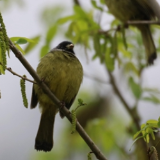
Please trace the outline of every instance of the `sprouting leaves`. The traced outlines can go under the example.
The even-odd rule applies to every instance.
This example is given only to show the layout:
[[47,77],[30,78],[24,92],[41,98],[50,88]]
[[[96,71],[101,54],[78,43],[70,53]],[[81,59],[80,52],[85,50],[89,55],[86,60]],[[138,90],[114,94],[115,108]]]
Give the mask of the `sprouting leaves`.
[[154,131],[155,132],[157,132],[159,127],[160,119],[159,117],[158,121],[156,120],[149,120],[145,123],[147,124],[142,124],[141,126],[141,130],[139,131],[135,134],[134,135],[133,139],[134,137],[134,139],[139,138],[140,133],[141,134],[143,135],[141,136],[140,137],[141,138],[145,138],[143,139],[147,142],[145,143],[149,143],[150,139],[150,135],[154,141],[155,139]]
[[99,25],[94,21],[93,17],[93,13],[92,11],[86,12],[80,7],[78,6],[74,6],[74,14],[72,15],[67,16],[62,18],[58,20],[58,23],[62,25],[63,24],[69,22],[70,22],[68,29],[66,32],[66,36],[74,42],[72,43],[78,43],[82,44],[87,48],[89,48],[90,47],[89,42],[89,38],[92,33],[98,29],[99,29]]
[[91,0],[92,5],[97,9],[101,11],[103,11],[103,8],[97,5],[96,1],[95,0]]
[[86,105],[83,101],[82,99],[78,99],[78,104],[77,108],[72,110],[71,112],[72,118],[72,129],[71,134],[73,134],[76,130],[76,121],[77,123],[76,114],[76,110],[80,107]]
[[[40,39],[40,36],[36,36],[38,37],[33,37],[35,38],[31,39],[24,37],[11,37],[10,39],[14,44],[17,48],[18,49],[20,50],[23,55],[24,55],[34,48],[37,44],[37,43]],[[21,45],[26,44],[29,43],[29,46],[28,44],[26,51],[28,52],[25,52],[25,50],[21,48],[20,44]]]
[[27,44],[25,43],[29,42],[33,43],[34,41],[31,39],[24,37],[11,37],[10,40],[15,44]]
[[92,160],[92,156],[90,155],[94,152],[89,152],[88,155],[88,160]]
[[34,43],[27,43],[27,45],[24,50],[25,54],[29,53],[29,52],[35,48],[40,40],[41,37],[42,36],[38,35],[36,36],[31,39],[33,42]]

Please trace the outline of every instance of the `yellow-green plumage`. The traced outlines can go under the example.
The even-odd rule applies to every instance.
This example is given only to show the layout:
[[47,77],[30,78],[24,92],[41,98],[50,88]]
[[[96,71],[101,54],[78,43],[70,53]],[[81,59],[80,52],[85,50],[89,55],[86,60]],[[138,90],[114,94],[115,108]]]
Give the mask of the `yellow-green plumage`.
[[[42,58],[37,68],[37,73],[39,76],[45,83],[59,100],[64,103],[65,103],[65,106],[69,109],[73,102],[78,92],[83,76],[83,70],[81,64],[74,54],[60,49],[53,49],[52,51]],[[38,101],[41,109],[42,111],[41,120],[35,143],[35,148],[38,150],[50,151],[53,145],[53,129],[55,116],[58,111],[57,107],[49,97],[45,94],[44,94],[42,90],[38,85],[34,84],[33,88],[31,104],[31,108],[35,107]],[[62,112],[61,115],[63,117]]]
[[[129,20],[150,20],[155,18],[156,16],[154,13],[153,9],[151,7],[148,3],[147,0],[105,0],[106,4],[107,5],[110,12],[117,18],[123,22],[127,22]],[[135,26],[140,30],[145,48],[148,61],[149,64],[153,64],[154,59],[156,59],[156,50],[155,46],[151,33],[150,28],[148,24],[142,24],[140,25],[133,25]]]

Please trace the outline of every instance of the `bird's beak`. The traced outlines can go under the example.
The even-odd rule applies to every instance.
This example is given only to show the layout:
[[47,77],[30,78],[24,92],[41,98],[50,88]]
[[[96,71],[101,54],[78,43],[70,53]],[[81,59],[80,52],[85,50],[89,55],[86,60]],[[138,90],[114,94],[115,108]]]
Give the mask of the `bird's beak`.
[[72,44],[70,44],[68,45],[67,46],[68,49],[73,49],[74,47],[74,45]]

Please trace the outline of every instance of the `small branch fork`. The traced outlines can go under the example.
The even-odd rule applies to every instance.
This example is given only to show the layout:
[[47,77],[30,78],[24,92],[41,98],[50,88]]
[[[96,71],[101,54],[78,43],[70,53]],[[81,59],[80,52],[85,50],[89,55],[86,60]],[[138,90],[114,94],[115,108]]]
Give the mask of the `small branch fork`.
[[[36,84],[36,82],[27,78],[27,77],[22,76],[13,71],[12,68],[8,67],[5,67],[6,71],[7,70],[14,75],[21,78],[22,79],[30,82]],[[0,65],[2,65],[3,67],[3,65],[0,61]]]

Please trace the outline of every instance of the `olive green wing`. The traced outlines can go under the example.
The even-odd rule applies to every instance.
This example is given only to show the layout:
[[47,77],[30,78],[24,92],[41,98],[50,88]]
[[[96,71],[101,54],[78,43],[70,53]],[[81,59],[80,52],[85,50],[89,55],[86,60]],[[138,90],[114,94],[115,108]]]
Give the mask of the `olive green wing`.
[[[71,109],[70,108],[73,103],[75,99],[77,94],[71,99],[72,100],[68,103],[66,103],[64,104],[67,109]],[[62,112],[61,112],[59,112],[62,119],[64,116]]]
[[33,85],[32,90],[31,103],[30,108],[32,109],[36,107],[38,102],[38,98],[35,92],[34,87]]
[[148,2],[146,1],[148,0],[135,0],[131,2],[135,4],[133,5],[136,6],[139,11],[140,12],[138,16],[142,16],[141,19],[143,16],[143,20],[149,20],[153,18],[155,18],[155,14],[153,10],[150,6]]

